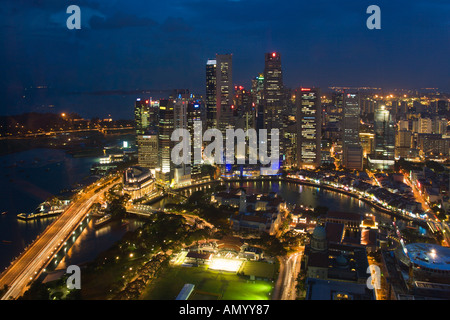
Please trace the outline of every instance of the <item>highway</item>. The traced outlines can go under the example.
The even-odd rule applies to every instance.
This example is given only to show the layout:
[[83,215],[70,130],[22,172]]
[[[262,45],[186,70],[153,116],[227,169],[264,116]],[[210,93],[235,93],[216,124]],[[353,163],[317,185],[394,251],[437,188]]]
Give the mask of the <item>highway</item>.
[[101,189],[96,188],[83,194],[75,201],[70,205],[68,209],[57,218],[13,263],[0,276],[0,289],[7,285],[8,289],[1,300],[17,299],[26,291],[32,280],[37,278],[70,236],[83,220],[86,216],[91,205],[106,191],[112,187],[118,178],[114,177],[104,182]]
[[296,300],[296,282],[297,276],[300,271],[302,255],[303,255],[303,250],[293,254],[289,256],[283,257],[279,257],[280,265],[279,276],[275,285],[273,297],[273,300]]

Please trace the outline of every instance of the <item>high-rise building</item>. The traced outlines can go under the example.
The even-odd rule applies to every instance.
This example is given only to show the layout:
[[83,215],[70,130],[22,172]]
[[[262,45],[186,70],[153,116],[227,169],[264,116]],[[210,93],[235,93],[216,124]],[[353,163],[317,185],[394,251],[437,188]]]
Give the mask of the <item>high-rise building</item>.
[[150,101],[151,100],[138,98],[136,102],[135,103],[134,113],[135,117],[136,133],[137,135],[141,135],[145,133],[145,132],[149,126],[149,120],[150,116],[149,111],[150,113],[149,106]]
[[[203,139],[202,141],[203,134],[206,129],[203,124],[204,122],[204,113],[203,111],[204,107],[202,101],[195,100],[191,100],[188,104],[187,109],[187,128],[190,134],[191,138],[191,175],[192,179],[196,179],[201,178],[201,170],[202,160],[196,159],[195,155],[196,153],[201,154],[202,150]],[[195,135],[196,126],[202,124],[201,132],[201,136]]]
[[253,79],[252,80],[252,88],[251,92],[252,92],[254,99],[253,103],[254,102],[256,106],[262,104],[263,93],[264,89],[264,74],[259,74],[258,76]]
[[233,99],[233,77],[232,54],[226,54],[224,55],[216,55],[216,118],[218,128],[224,133],[227,128],[233,128],[233,114],[234,110]]
[[342,131],[343,153],[343,166],[350,169],[362,170],[363,162],[363,150],[360,143],[359,134],[360,117],[359,96],[355,93],[344,93],[343,94],[343,112]]
[[374,122],[375,144],[375,154],[368,156],[369,166],[371,169],[388,170],[393,169],[395,162],[394,158],[395,156],[395,138],[394,123],[389,110],[387,110],[385,106],[381,106],[374,112]]
[[[189,95],[187,92],[187,95],[179,94],[177,99],[174,100],[173,110],[174,114],[173,129],[188,129],[188,116]],[[171,165],[171,171],[173,179],[174,184],[179,185],[189,183],[191,179],[191,163],[183,163],[176,165],[174,165],[172,160]],[[191,141],[189,145],[192,145]]]
[[217,128],[217,96],[216,92],[217,84],[217,60],[213,59],[207,60],[206,69],[206,114],[207,122],[206,124],[208,129]]
[[299,168],[316,168],[320,166],[321,156],[321,103],[320,90],[315,88],[300,88],[296,96],[296,107],[297,111],[296,115],[297,125],[297,162]]
[[145,134],[139,135],[136,138],[138,149],[138,164],[140,167],[147,168],[154,172],[154,171],[158,166],[158,134],[157,130],[153,129],[147,129]]
[[135,106],[136,137],[136,141],[138,149],[138,162],[139,166],[153,170],[158,166],[158,128],[157,123],[159,108],[159,101],[154,101],[150,99],[137,99]]
[[269,130],[275,128],[282,129],[282,114],[285,108],[284,101],[284,92],[281,62],[281,55],[276,52],[271,53],[266,53],[265,56],[264,84],[263,95],[264,118],[265,128]]
[[395,152],[395,156],[397,159],[400,158],[410,158],[411,156],[412,134],[412,132],[408,130],[403,129],[396,131]]
[[174,144],[171,140],[171,136],[174,130],[174,99],[164,99],[160,101],[159,115],[158,138],[159,149],[158,152],[158,169],[156,173],[156,179],[160,182],[169,185],[172,181],[171,173],[173,170],[173,163],[171,160],[171,151],[174,145]]

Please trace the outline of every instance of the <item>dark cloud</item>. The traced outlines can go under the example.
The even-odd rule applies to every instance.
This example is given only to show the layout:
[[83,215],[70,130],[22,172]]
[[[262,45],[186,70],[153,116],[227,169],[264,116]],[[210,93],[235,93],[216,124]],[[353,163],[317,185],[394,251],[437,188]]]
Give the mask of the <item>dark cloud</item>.
[[131,14],[123,13],[116,13],[109,17],[104,18],[97,15],[92,16],[89,21],[89,24],[92,29],[115,29],[133,27],[153,27],[157,25],[157,22],[149,18],[145,17],[139,17],[135,15]]
[[[96,90],[124,90],[140,88],[168,89],[189,87],[193,92],[204,93],[205,62],[217,53],[233,53],[233,81],[237,84],[248,85],[251,78],[264,70],[264,52],[278,51],[282,53],[283,73],[286,86],[293,87],[303,84],[325,87],[332,85],[371,85],[379,87],[397,86],[407,88],[437,87],[450,91],[448,60],[450,53],[450,27],[449,23],[450,5],[448,0],[370,0],[297,0],[161,0],[3,0],[0,9],[0,99],[15,104],[23,94],[22,88],[39,85],[57,86],[69,90],[91,91]],[[81,7],[82,30],[67,30],[66,25],[66,8],[71,4]],[[374,31],[366,29],[367,7],[375,3],[381,7],[382,29]],[[30,106],[23,104],[24,110]],[[96,110],[97,104],[90,109]]]
[[176,17],[168,17],[161,26],[161,29],[165,32],[188,32],[192,30],[193,29],[191,25],[186,22],[183,18],[179,17],[175,18]]

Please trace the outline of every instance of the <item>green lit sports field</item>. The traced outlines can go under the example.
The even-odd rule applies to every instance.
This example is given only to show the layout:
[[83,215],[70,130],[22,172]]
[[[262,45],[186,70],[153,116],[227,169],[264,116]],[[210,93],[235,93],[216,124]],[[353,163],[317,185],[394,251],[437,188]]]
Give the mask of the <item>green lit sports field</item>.
[[273,289],[273,283],[266,281],[251,281],[234,273],[207,270],[202,267],[184,267],[178,266],[169,268],[154,281],[150,285],[144,292],[141,299],[148,300],[174,300],[180,291],[187,282],[195,285],[194,293],[191,295],[191,299],[200,300],[268,300]]

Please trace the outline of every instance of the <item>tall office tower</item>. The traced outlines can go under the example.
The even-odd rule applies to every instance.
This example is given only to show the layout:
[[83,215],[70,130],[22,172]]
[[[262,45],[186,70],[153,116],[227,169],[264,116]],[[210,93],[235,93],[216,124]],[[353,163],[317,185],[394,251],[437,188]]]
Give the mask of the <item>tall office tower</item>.
[[233,128],[233,114],[234,110],[233,99],[233,82],[232,54],[228,54],[224,55],[216,55],[216,115],[217,127],[224,133],[227,128]]
[[392,103],[392,112],[394,116],[394,119],[397,119],[399,115],[400,111],[400,105],[398,100],[393,100]]
[[[191,179],[197,179],[201,178],[201,167],[202,163],[201,159],[196,159],[195,154],[201,154],[202,150],[203,140],[202,141],[203,134],[206,129],[204,125],[204,111],[203,113],[204,106],[202,101],[196,100],[192,100],[188,102],[187,113],[187,128],[189,131],[191,138]],[[194,131],[199,124],[203,125],[202,126],[201,131],[201,136],[195,135]]]
[[136,136],[136,142],[138,149],[138,164],[142,167],[154,170],[158,165],[158,145],[157,122],[157,116],[159,108],[159,101],[153,101],[150,99],[137,99],[135,106]]
[[256,106],[260,105],[262,103],[264,87],[264,74],[259,74],[258,76],[253,79],[252,80],[252,89],[251,91],[254,97],[254,102]]
[[301,88],[296,96],[296,107],[297,111],[296,115],[297,121],[297,162],[299,168],[316,168],[320,166],[321,162],[321,101],[319,89],[313,88]]
[[412,134],[412,132],[408,130],[403,129],[396,131],[395,150],[395,158],[410,158],[411,156]]
[[384,106],[380,106],[374,113],[374,122],[375,144],[375,153],[368,158],[370,169],[392,170],[394,166],[395,162],[394,158],[395,154],[395,139],[394,124],[390,112]]
[[171,136],[174,130],[174,99],[165,99],[160,101],[159,115],[158,138],[158,148],[159,146],[158,155],[158,169],[156,172],[156,179],[160,182],[166,185],[171,185],[172,180],[171,172],[173,171],[173,163],[171,160],[171,151],[174,145],[174,144],[171,140]]
[[206,115],[207,121],[206,125],[208,129],[217,128],[217,96],[216,92],[217,84],[217,60],[211,59],[207,61],[206,68]]
[[281,59],[281,55],[276,52],[271,53],[265,53],[264,85],[263,94],[263,100],[265,119],[265,128],[269,130],[275,128],[282,129],[282,113],[285,107],[284,98],[283,80],[282,76]]
[[158,132],[155,128],[150,128],[146,130],[145,134],[139,135],[136,138],[138,149],[138,165],[142,167],[150,169],[154,173],[156,168],[158,167]]
[[445,135],[447,134],[448,120],[445,118],[439,118],[437,117],[433,119],[433,128],[432,132],[436,134],[440,134]]
[[136,129],[136,135],[140,135],[144,134],[148,127],[149,127],[150,113],[149,107],[150,101],[149,99],[144,99],[138,98],[136,102],[135,103],[134,113],[135,117]]
[[343,141],[344,145],[355,144],[359,144],[359,136],[360,114],[359,99],[358,94],[354,93],[343,93],[343,111],[342,124]]
[[401,101],[400,104],[400,118],[402,119],[406,119],[409,111],[409,107],[408,106],[407,101]]
[[271,53],[266,53],[265,56],[264,82],[262,107],[264,116],[264,127],[268,132],[267,144],[272,146],[272,141],[270,133],[272,129],[279,129],[279,149],[280,161],[285,155],[285,147],[286,143],[285,138],[285,129],[283,120],[284,112],[286,112],[285,93],[283,83],[281,60],[281,55],[275,51]]
[[332,92],[332,104],[334,108],[333,112],[334,116],[335,123],[333,125],[334,127],[334,131],[332,135],[334,139],[335,145],[334,150],[335,152],[335,156],[339,161],[343,161],[343,155],[344,151],[343,144],[343,118],[344,96],[344,92]]
[[[174,130],[179,129],[188,129],[188,117],[189,92],[185,93],[179,93],[178,98],[174,100],[173,111],[174,111],[173,126]],[[172,160],[171,169],[171,175],[173,179],[174,184],[179,185],[189,183],[191,179],[191,163],[184,163],[175,165]],[[189,143],[192,145],[191,140]],[[192,152],[189,150],[190,154]],[[178,142],[173,143],[177,144]]]
[[342,137],[343,145],[343,166],[350,169],[362,170],[363,162],[363,151],[360,143],[359,136],[360,114],[359,99],[359,95],[355,93],[343,93],[343,114],[342,129],[343,139]]

